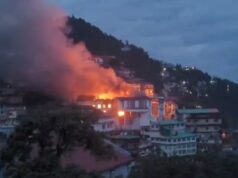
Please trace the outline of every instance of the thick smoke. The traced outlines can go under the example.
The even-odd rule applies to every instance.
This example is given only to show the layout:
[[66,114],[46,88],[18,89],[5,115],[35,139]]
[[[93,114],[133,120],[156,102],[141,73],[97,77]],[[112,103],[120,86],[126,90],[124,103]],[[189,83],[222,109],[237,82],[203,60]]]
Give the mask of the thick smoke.
[[92,57],[83,44],[73,45],[65,36],[61,31],[66,30],[66,14],[59,9],[47,3],[46,0],[0,0],[0,77],[13,79],[17,81],[23,81],[31,88],[56,94],[65,98],[74,98],[78,95],[87,95],[98,94],[104,92],[114,92],[118,90],[127,88],[127,84],[122,81],[121,79],[117,78],[113,70],[101,68],[89,59]]

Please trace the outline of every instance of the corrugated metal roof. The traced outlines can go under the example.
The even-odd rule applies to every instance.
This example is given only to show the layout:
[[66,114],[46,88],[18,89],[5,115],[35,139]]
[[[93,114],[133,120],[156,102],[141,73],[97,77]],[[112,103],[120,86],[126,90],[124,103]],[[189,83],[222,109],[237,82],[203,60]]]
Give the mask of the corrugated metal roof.
[[109,141],[106,141],[107,144],[111,145],[114,152],[114,157],[108,159],[104,159],[96,156],[91,153],[90,150],[84,149],[86,148],[78,147],[73,149],[68,153],[64,155],[62,159],[62,163],[63,167],[66,167],[71,165],[78,166],[84,169],[88,172],[102,172],[114,169],[115,168],[131,163],[134,159],[131,157],[130,153]]
[[160,121],[159,124],[162,125],[169,125],[180,124],[184,124],[184,122],[183,121],[175,120],[167,120],[169,121],[164,120],[162,121]]
[[205,108],[203,109],[180,109],[176,110],[179,112],[177,113],[184,114],[200,114],[215,113],[219,113],[219,110],[216,108]]

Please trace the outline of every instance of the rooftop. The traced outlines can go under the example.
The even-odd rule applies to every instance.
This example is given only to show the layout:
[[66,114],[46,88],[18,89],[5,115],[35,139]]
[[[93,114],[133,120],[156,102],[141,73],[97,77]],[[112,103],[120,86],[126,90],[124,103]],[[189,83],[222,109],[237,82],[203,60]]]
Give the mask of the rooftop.
[[146,96],[136,96],[134,97],[119,97],[116,99],[121,100],[150,100],[152,99]]
[[62,162],[63,166],[74,165],[74,166],[78,166],[84,169],[88,172],[102,172],[113,169],[120,166],[128,164],[133,161],[133,159],[127,151],[112,143],[106,142],[110,145],[111,145],[114,151],[115,157],[107,159],[99,158],[91,153],[90,151],[85,149],[81,147],[76,148],[69,153],[69,154],[64,156],[62,160]]
[[197,109],[179,109],[176,111],[180,114],[204,114],[215,113],[219,113],[219,110],[216,108],[203,108],[205,109],[201,108],[201,109],[199,108]]
[[129,140],[133,139],[137,139],[141,138],[137,135],[114,135],[109,137],[112,139],[122,139]]
[[162,125],[173,125],[180,124],[184,124],[184,122],[183,121],[175,120],[162,120],[164,121],[160,121],[159,124]]
[[176,132],[176,134],[172,134],[164,135],[159,132],[151,132],[151,137],[155,137],[166,138],[179,138],[190,137],[195,136],[195,134],[184,131],[179,131],[181,132]]

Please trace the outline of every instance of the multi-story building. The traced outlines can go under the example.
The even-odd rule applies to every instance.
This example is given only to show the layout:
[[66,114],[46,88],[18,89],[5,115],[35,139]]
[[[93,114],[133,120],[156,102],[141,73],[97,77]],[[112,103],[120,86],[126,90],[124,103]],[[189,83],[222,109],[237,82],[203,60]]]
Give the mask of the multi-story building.
[[101,118],[94,124],[93,125],[95,131],[100,132],[109,132],[113,131],[117,129],[117,125],[114,118],[110,117],[105,117]]
[[160,120],[170,120],[174,119],[176,115],[177,105],[174,101],[170,99],[166,99],[163,97],[159,97],[159,110]]
[[[196,135],[191,133],[187,132],[185,128],[185,123],[181,121],[173,120],[169,120],[171,121],[160,121],[158,125],[155,124],[153,129],[146,134],[149,136],[149,140],[154,144],[157,145],[164,154],[169,157],[172,156],[178,156],[193,155],[197,153],[197,146]],[[154,129],[157,128],[159,129]]]
[[205,139],[209,139],[213,137],[216,137],[221,129],[222,121],[222,119],[219,110],[214,108],[212,109],[205,109],[199,108],[201,109],[179,109],[177,112],[177,114],[178,118],[179,118],[186,122],[186,126],[189,131],[193,133],[197,134],[198,137]]
[[158,105],[157,101],[145,96],[140,96],[138,97],[127,97],[117,98],[116,102],[118,113],[118,119],[123,129],[132,130],[139,130],[143,128],[147,128],[150,126],[150,122],[158,119]]

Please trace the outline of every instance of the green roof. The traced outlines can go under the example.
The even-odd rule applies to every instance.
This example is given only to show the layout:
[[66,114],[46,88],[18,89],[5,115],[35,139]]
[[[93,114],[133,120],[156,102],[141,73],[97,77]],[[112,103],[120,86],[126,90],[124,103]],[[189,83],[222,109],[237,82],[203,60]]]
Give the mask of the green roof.
[[177,112],[181,114],[204,114],[215,113],[219,113],[219,110],[215,108],[207,108],[205,109],[178,109]]
[[169,138],[179,138],[190,137],[195,136],[195,134],[184,131],[185,132],[177,132],[177,133],[173,135],[174,134],[167,135],[162,136],[166,138],[167,138],[171,137]]
[[184,122],[183,121],[175,120],[170,120],[166,121],[167,120],[163,121],[160,121],[159,124],[162,125],[173,125],[180,124],[184,124]]
[[158,136],[162,138],[180,138],[191,137],[195,137],[197,136],[193,133],[192,133],[185,131],[178,131],[178,132],[174,134],[170,133],[166,135],[166,134],[159,133],[159,135],[153,135],[155,136],[152,135],[151,137],[158,137]]
[[127,139],[125,140],[129,139],[127,140],[134,139],[139,139],[140,137],[136,135],[114,135],[109,137],[112,139]]
[[179,132],[175,135],[171,137],[180,137],[178,138],[182,137],[195,136],[195,134],[187,132]]

